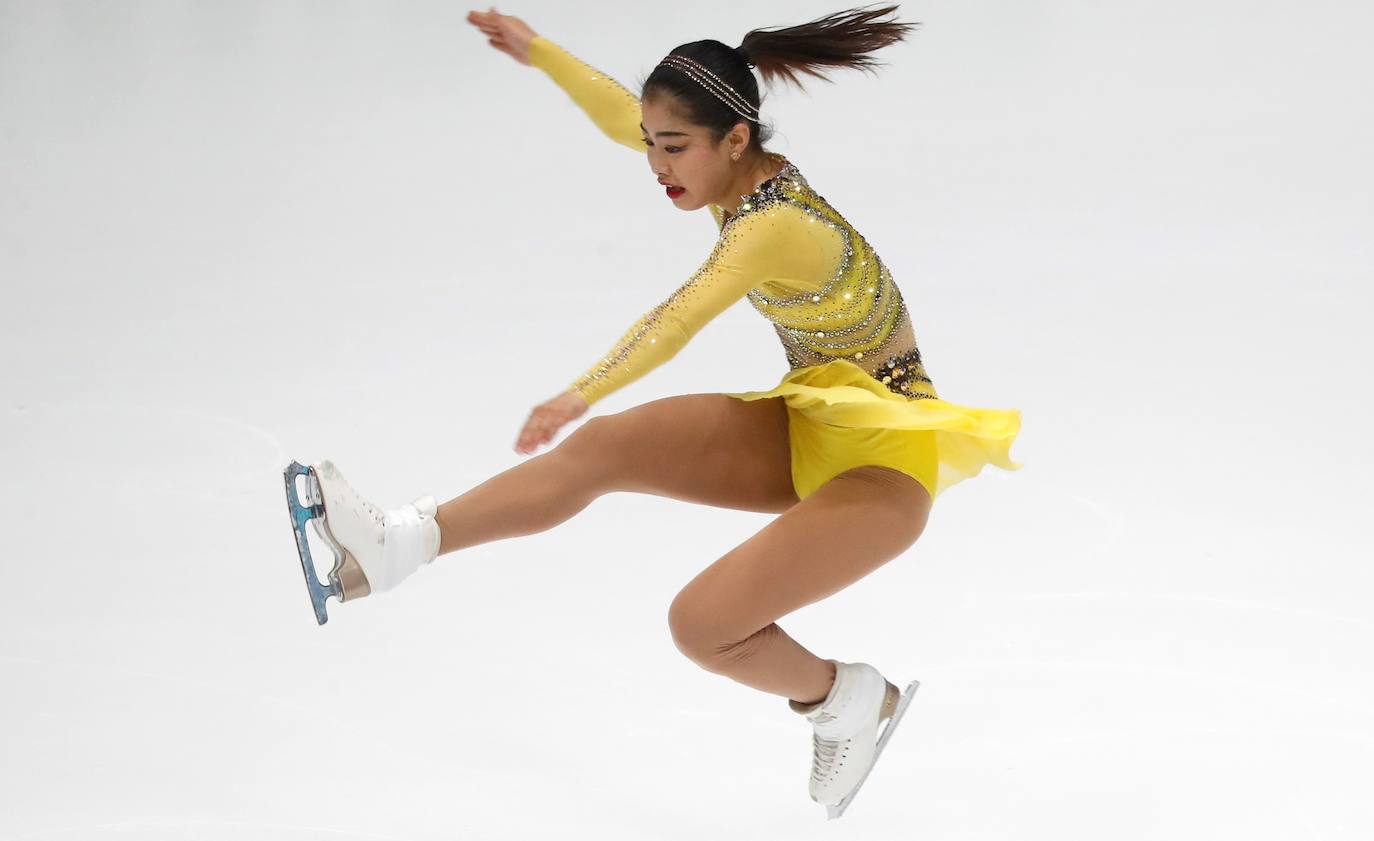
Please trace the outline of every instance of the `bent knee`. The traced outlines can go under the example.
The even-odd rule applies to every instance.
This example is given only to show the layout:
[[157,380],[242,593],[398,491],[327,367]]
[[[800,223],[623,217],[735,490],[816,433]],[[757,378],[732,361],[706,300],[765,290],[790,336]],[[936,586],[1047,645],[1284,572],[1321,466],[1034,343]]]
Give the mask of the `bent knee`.
[[759,629],[747,629],[732,625],[723,617],[719,606],[707,601],[689,589],[684,589],[672,602],[668,611],[668,623],[671,637],[676,648],[688,658],[707,668],[744,659],[777,627],[773,624]]
[[592,417],[575,429],[560,443],[559,448],[564,455],[577,460],[584,470],[591,471],[608,483],[617,484],[627,476],[643,474],[648,454],[657,452],[656,444],[643,413],[633,414],[634,409],[616,413]]
[[667,618],[671,638],[676,648],[691,659],[701,650],[705,640],[709,635],[707,629],[706,614],[684,590],[675,597],[669,606]]
[[544,455],[568,460],[582,477],[608,482],[619,472],[616,465],[617,451],[613,444],[612,433],[603,416],[597,416],[587,420],[575,428]]
[[587,450],[597,446],[604,440],[606,431],[606,415],[597,415],[583,421],[577,426],[558,444],[558,448],[570,452]]

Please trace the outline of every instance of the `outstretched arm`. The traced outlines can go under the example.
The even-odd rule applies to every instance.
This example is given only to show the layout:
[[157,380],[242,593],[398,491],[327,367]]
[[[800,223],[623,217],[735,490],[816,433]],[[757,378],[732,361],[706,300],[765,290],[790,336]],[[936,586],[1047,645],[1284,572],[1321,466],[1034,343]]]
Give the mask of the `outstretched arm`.
[[529,41],[528,57],[531,64],[543,71],[571,97],[601,131],[616,142],[642,153],[646,150],[640,125],[642,116],[639,98],[615,80],[580,60],[547,38],[537,35]]
[[611,78],[581,61],[553,42],[537,33],[519,17],[498,13],[494,7],[487,11],[471,11],[467,16],[468,21],[486,35],[492,47],[509,55],[519,63],[538,67],[551,77],[588,115],[599,128],[616,142],[642,153],[646,150],[639,124],[642,119],[638,97]]
[[775,272],[781,241],[778,222],[766,213],[753,213],[735,219],[717,242],[710,256],[692,276],[664,301],[637,320],[623,335],[607,355],[576,379],[569,390],[579,394],[589,405],[641,377],[674,357],[699,330],[753,288],[768,279]]

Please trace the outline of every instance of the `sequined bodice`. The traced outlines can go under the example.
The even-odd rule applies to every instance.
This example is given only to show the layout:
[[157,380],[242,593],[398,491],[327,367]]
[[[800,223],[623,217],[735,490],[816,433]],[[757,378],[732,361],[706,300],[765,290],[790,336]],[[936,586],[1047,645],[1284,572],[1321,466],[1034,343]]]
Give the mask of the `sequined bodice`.
[[787,215],[792,224],[818,225],[836,233],[830,274],[811,278],[815,288],[799,288],[765,282],[745,293],[755,310],[773,324],[791,369],[824,363],[843,358],[857,365],[895,391],[915,398],[935,396],[935,390],[923,364],[903,297],[886,265],[864,237],[812,188],[797,166],[781,155],[769,153],[783,164],[782,169],[745,198],[734,215],[727,215],[718,205],[709,206],[722,232],[744,214],[777,212],[778,205],[786,205],[801,213]]
[[[667,298],[639,318],[602,358],[569,386],[591,404],[669,360],[708,322],[743,297],[774,326],[791,369],[845,360],[863,369],[894,392],[916,399],[938,396],[924,367],[902,294],[876,251],[807,181],[797,166],[780,153],[765,153],[782,167],[742,200],[735,214],[727,214],[719,205],[708,205],[717,225],[718,238],[707,260]],[[529,62],[548,74],[610,139],[643,153],[639,98],[602,73],[540,35],[530,41]]]

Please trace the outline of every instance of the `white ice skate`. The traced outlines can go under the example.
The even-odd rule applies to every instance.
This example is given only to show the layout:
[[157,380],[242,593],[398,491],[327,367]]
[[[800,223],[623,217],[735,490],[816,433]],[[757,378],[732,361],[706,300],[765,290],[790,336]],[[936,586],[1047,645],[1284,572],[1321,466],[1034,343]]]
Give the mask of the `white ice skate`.
[[[827,806],[827,820],[840,817],[856,795],[876,763],[919,685],[919,681],[912,681],[902,694],[872,666],[865,663],[848,663],[832,660],[836,667],[836,677],[827,698],[809,705],[789,699],[790,708],[806,717],[813,725],[813,762],[809,789],[811,798]],[[879,737],[878,728],[885,719],[887,723]]]
[[[435,497],[425,495],[398,509],[383,511],[357,494],[331,461],[325,460],[308,468],[294,461],[285,470],[287,500],[299,554],[318,624],[328,621],[324,603],[331,594],[341,602],[392,589],[422,565],[433,561],[437,556],[440,540]],[[328,586],[317,580],[303,525],[311,521],[317,534],[331,549],[335,563],[328,574]],[[302,493],[297,495],[296,476],[304,476]]]

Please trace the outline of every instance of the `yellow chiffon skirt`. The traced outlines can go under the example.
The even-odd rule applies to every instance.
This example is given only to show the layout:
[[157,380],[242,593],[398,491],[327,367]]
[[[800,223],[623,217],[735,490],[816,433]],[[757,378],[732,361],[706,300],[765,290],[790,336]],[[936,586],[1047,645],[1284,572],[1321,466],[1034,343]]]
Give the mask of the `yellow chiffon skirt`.
[[937,396],[914,398],[898,394],[850,361],[841,359],[790,370],[776,388],[726,394],[744,400],[783,397],[788,411],[793,483],[798,497],[804,499],[839,473],[857,466],[876,465],[891,467],[918,480],[935,500],[947,488],[975,475],[987,464],[1014,471],[1023,466],[1012,460],[1008,452],[1020,428],[1020,410],[971,407],[945,401]]

